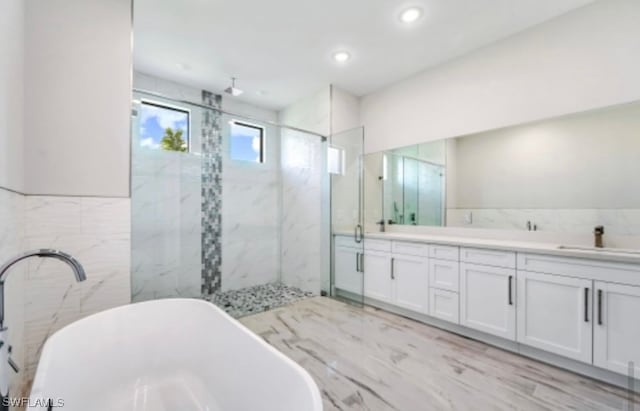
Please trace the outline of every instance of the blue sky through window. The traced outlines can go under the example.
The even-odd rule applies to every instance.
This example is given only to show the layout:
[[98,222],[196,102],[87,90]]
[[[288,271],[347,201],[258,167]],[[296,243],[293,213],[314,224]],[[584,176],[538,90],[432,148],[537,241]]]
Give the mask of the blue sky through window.
[[189,146],[189,112],[148,102],[142,102],[141,106],[140,131],[140,146],[158,149],[160,148],[160,143],[165,133],[166,128],[170,128],[175,131],[179,130],[183,130],[183,138]]
[[230,153],[231,159],[235,160],[253,162],[259,163],[264,161],[262,150],[263,150],[263,129],[258,127],[250,126],[239,123],[231,122],[230,145]]

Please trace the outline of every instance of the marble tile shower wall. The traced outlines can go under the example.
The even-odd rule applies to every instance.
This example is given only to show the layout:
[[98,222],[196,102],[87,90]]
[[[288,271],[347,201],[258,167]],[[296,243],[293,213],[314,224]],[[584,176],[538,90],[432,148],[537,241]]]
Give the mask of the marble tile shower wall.
[[[630,236],[637,236],[640,232],[640,209],[447,209],[447,225],[455,227],[472,227],[494,229],[502,229],[521,230],[526,229],[527,220],[537,225],[540,231],[549,231],[563,233],[580,233],[591,234],[595,225],[605,225],[605,235]],[[465,223],[465,216],[470,212],[472,215],[472,224]]]
[[[25,196],[0,188],[0,265],[25,249],[24,231],[25,227]],[[8,328],[9,343],[14,347],[12,357],[20,364],[24,364],[24,297],[26,277],[26,262],[13,267],[5,285],[5,305],[6,313],[5,324]],[[18,374],[12,374],[11,387],[21,386],[24,372]]]
[[34,374],[42,347],[48,336],[64,326],[88,315],[117,306],[127,304],[131,301],[130,274],[130,200],[125,198],[56,197],[51,196],[26,196],[24,200],[24,249],[51,248],[63,250],[72,254],[82,263],[87,273],[87,281],[77,284],[67,265],[51,259],[29,259],[24,264],[27,271],[24,287],[24,340],[25,354],[23,366],[26,385]]
[[200,297],[201,291],[201,156],[145,148],[134,145],[132,165],[131,234],[132,240],[132,298],[134,302],[170,297]]
[[322,212],[323,196],[323,180],[327,175],[323,171],[323,144],[318,137],[295,131],[286,129],[281,132],[282,160],[282,203],[281,278],[284,283],[316,294],[320,293],[323,270],[323,216]]
[[279,130],[274,127],[266,127],[265,131],[266,145],[265,162],[261,164],[233,161],[230,157],[229,137],[230,130],[228,118],[223,115],[223,156],[222,193],[224,204],[222,210],[222,291],[229,291],[274,282],[279,279],[280,265],[280,154],[280,139]]

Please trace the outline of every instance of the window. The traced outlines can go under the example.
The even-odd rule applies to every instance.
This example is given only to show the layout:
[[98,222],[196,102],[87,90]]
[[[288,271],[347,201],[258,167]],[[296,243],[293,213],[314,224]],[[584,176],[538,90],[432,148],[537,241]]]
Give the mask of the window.
[[140,146],[155,149],[161,149],[169,151],[188,152],[190,144],[190,112],[186,109],[149,101],[142,101],[140,112]]
[[258,126],[236,121],[230,122],[230,156],[232,160],[244,161],[258,163],[265,163],[264,149],[265,128]]

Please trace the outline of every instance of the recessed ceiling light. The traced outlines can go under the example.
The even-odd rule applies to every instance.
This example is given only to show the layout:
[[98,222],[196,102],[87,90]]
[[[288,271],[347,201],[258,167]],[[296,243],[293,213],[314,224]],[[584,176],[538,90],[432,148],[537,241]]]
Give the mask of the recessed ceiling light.
[[343,63],[349,60],[351,56],[350,55],[348,52],[342,51],[340,51],[333,54],[333,56],[334,60],[339,63]]
[[412,7],[403,11],[400,16],[401,21],[405,23],[410,23],[414,22],[420,18],[422,14],[422,10],[420,8],[416,7]]

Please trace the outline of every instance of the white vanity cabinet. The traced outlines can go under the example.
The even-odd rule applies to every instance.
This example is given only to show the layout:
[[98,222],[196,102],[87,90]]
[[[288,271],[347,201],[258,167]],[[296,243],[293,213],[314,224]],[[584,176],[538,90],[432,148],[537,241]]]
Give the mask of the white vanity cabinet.
[[517,293],[518,297],[517,312],[517,341],[521,343],[576,360],[588,363],[592,362],[592,336],[593,328],[592,281],[587,279],[519,271]]
[[516,337],[516,306],[515,283],[515,271],[511,268],[487,266],[468,263],[461,263],[460,268],[460,324],[464,326],[514,341]]
[[392,256],[392,277],[394,289],[393,303],[400,307],[414,311],[424,313],[428,313],[428,267],[427,258],[422,257],[394,254]]
[[388,303],[393,303],[393,282],[391,266],[392,262],[391,253],[382,251],[374,251],[365,249],[364,262],[365,271],[364,288],[364,296],[370,298]]
[[365,250],[364,265],[365,269],[364,290],[365,297],[391,304],[398,307],[424,314],[428,312],[428,253],[426,245],[405,242],[389,241],[385,242],[378,240],[365,240]]
[[594,281],[594,288],[594,350],[593,361],[594,365],[618,373],[627,375],[629,371],[629,363],[634,362],[634,375],[640,376],[640,287],[617,284],[599,281]]
[[363,291],[363,254],[359,244],[354,241],[352,236],[334,236],[334,287],[339,290],[346,291],[355,294],[361,295]]
[[360,267],[362,264],[362,255],[358,249],[345,247],[335,247],[334,256],[334,286],[338,289],[357,294],[362,294],[362,287],[363,275],[360,271]]
[[429,314],[433,317],[456,324],[460,324],[459,313],[459,273],[460,269],[459,256],[459,247],[446,245],[429,245]]
[[496,249],[488,247],[486,240],[471,244],[464,238],[459,245],[449,240],[442,244],[416,241],[414,235],[401,242],[396,234],[391,239],[365,239],[364,258],[358,248],[351,246],[352,238],[336,241],[335,255],[336,287],[356,293],[364,281],[364,294],[368,302],[389,310],[404,314],[408,311],[424,315],[423,321],[491,342],[497,337],[507,341],[500,342],[516,352],[523,350],[529,355],[558,364],[553,358],[563,357],[570,368],[585,370],[585,363],[593,367],[592,375],[599,379],[604,370],[628,376],[630,364],[634,364],[634,374],[640,376],[640,262],[612,262],[596,254],[589,257],[555,251],[542,247],[539,254],[530,250],[528,246],[514,245],[514,250],[505,247],[504,241],[496,245]]

